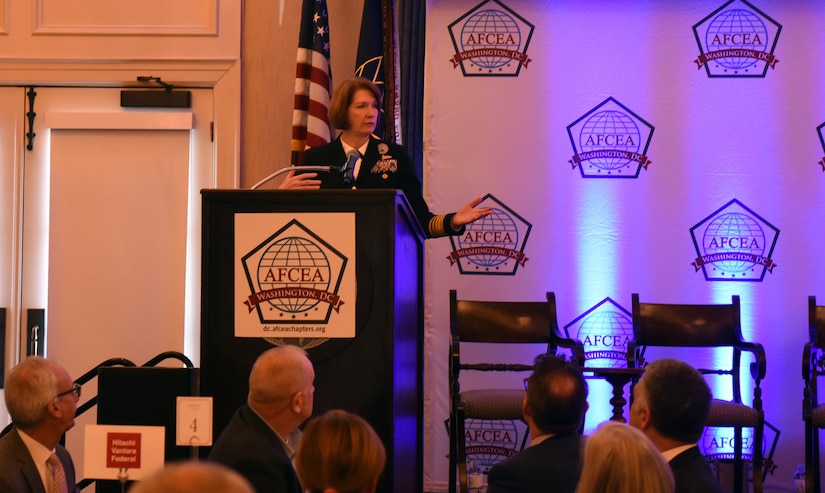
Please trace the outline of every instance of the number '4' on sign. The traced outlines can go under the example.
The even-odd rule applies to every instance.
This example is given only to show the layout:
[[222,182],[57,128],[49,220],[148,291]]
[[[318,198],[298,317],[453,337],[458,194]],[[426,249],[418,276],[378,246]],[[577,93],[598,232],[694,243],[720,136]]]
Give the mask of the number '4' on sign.
[[177,401],[176,428],[176,446],[207,446],[212,445],[212,419],[213,401],[212,397],[198,397],[178,396]]

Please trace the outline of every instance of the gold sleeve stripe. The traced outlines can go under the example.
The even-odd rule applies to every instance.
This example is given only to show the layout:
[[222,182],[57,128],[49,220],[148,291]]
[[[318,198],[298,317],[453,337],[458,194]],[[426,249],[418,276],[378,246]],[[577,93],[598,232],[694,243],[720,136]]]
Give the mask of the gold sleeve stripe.
[[436,237],[445,236],[447,233],[444,226],[445,220],[445,215],[437,215],[430,219],[428,226],[429,232],[431,237]]

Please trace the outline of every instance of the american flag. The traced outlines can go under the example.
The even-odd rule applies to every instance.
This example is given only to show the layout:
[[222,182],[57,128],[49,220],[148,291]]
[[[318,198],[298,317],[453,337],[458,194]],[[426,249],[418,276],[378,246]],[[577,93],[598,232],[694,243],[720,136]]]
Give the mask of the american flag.
[[292,164],[300,164],[305,149],[330,142],[332,133],[327,113],[332,88],[330,60],[329,27],[326,4],[326,0],[304,0],[298,47],[291,148],[292,152]]

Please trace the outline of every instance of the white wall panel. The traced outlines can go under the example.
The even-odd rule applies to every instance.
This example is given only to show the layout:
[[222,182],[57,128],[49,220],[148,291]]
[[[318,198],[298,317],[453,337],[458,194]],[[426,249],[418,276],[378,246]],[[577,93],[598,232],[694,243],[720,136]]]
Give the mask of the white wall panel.
[[34,33],[47,35],[64,34],[96,35],[101,34],[124,35],[122,34],[155,36],[162,35],[204,35],[217,36],[218,17],[219,13],[217,0],[145,0],[138,2],[99,0],[35,0]]
[[0,22],[0,30],[5,28],[6,36],[0,36],[0,60],[123,60],[236,59],[240,57],[241,0],[219,2],[215,0],[148,0],[139,2],[94,0],[17,0],[13,2],[2,0],[0,4],[0,15],[5,17],[6,23]]

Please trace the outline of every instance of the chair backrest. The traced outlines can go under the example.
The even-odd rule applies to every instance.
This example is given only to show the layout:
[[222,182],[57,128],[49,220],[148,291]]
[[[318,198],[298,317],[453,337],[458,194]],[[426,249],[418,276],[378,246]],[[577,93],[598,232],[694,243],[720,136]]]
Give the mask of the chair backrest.
[[825,349],[825,306],[817,306],[815,296],[809,296],[808,302],[809,306],[809,340],[813,347],[821,349]]
[[639,295],[634,293],[632,297],[632,312],[634,339],[628,345],[628,366],[635,367],[642,366],[645,351],[650,347],[713,348],[727,347],[731,349],[732,357],[730,367],[716,366],[718,358],[714,358],[714,368],[697,368],[701,373],[728,376],[732,379],[733,400],[741,403],[741,382],[740,369],[743,351],[754,355],[750,367],[750,372],[755,384],[755,399],[759,398],[759,381],[765,377],[766,361],[764,350],[761,344],[744,341],[741,334],[740,309],[739,297],[733,294],[731,304],[708,305],[704,304],[693,305],[681,304],[639,303]]
[[740,301],[737,295],[732,296],[732,304],[678,304],[640,303],[638,294],[634,293],[632,297],[632,312],[635,346],[706,347],[733,347],[742,342],[740,315]]
[[546,344],[546,352],[553,353],[559,346],[571,349],[574,359],[582,366],[584,361],[583,347],[580,341],[566,337],[561,334],[557,323],[555,297],[553,292],[547,292],[545,301],[490,301],[458,300],[456,290],[450,290],[450,326],[453,345],[457,346],[461,342],[508,344]]

